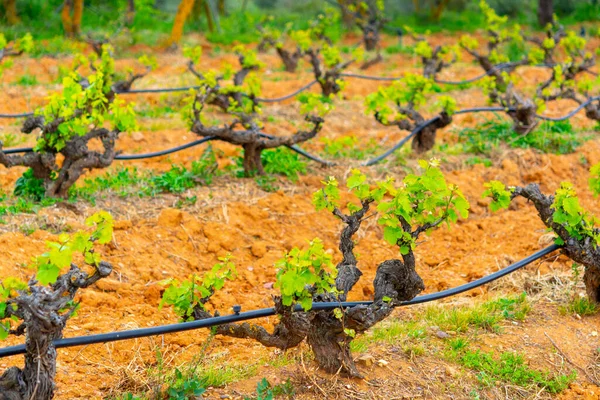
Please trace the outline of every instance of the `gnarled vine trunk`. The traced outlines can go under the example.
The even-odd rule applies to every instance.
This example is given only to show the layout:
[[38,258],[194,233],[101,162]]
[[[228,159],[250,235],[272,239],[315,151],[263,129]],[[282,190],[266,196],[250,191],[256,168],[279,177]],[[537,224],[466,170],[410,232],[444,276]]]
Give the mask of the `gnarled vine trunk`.
[[[451,116],[445,112],[441,112],[438,119],[426,127],[416,134],[412,141],[411,146],[413,150],[417,153],[422,153],[430,150],[434,147],[435,143],[436,135],[437,130],[445,127],[451,124],[452,120]],[[423,119],[417,126],[425,121]]]
[[[91,130],[85,136],[76,136],[70,139],[61,151],[43,151],[30,153],[23,155],[6,155],[2,150],[2,145],[0,141],[0,163],[6,167],[22,166],[32,168],[34,177],[43,180],[45,189],[45,196],[53,198],[67,198],[69,189],[87,169],[107,168],[112,162],[116,154],[115,141],[118,135],[119,131],[110,131],[104,128]],[[25,122],[22,131],[30,134],[35,128],[50,129],[52,124],[45,125],[42,117],[34,117]],[[100,139],[104,148],[104,153],[92,151],[88,148],[88,142],[93,139]],[[65,156],[61,165],[57,164],[57,153]]]
[[16,0],[4,0],[4,6],[6,14],[7,21],[9,25],[15,25],[19,23],[20,23],[20,19],[18,16],[16,5]]
[[314,137],[322,128],[324,121],[321,117],[306,117],[307,121],[313,124],[313,129],[306,131],[299,131],[292,135],[279,137],[267,135],[259,131],[257,127],[246,130],[236,130],[233,126],[213,127],[204,126],[200,120],[196,120],[193,125],[191,131],[202,137],[214,136],[217,140],[221,140],[235,145],[242,146],[244,150],[244,156],[243,165],[246,176],[252,176],[255,172],[261,175],[264,174],[264,170],[261,159],[261,154],[263,150],[284,146],[291,146],[308,140]]
[[538,122],[536,115],[537,107],[530,99],[525,99],[527,100],[517,102],[516,105],[515,110],[507,113],[513,121],[513,128],[518,134],[525,135],[532,131],[537,126]]
[[277,47],[276,50],[282,61],[286,72],[295,72],[297,68],[299,61],[303,54],[299,51],[291,52],[282,48],[283,47]]
[[[12,367],[6,370],[0,377],[0,400],[49,400],[53,398],[55,393],[56,360],[57,354],[52,341],[62,338],[63,330],[74,309],[70,304],[73,300],[78,289],[88,287],[100,279],[108,276],[113,271],[110,263],[100,262],[94,273],[90,275],[72,264],[69,272],[59,277],[55,283],[49,286],[36,286],[37,282],[33,280],[29,282],[30,294],[20,296],[8,302],[7,314],[16,316],[23,321],[21,325],[11,333],[19,335],[26,335],[26,351],[24,368]],[[17,309],[12,308],[13,303]]]
[[[554,200],[554,196],[548,196],[543,194],[537,184],[530,184],[525,187],[516,187],[513,193],[512,197],[521,196],[531,201],[535,207],[543,223],[560,237],[564,243],[562,252],[574,261],[584,266],[585,270],[583,279],[589,299],[594,302],[600,304],[600,248],[588,237],[578,240],[570,236],[566,229],[560,224],[554,222],[553,217],[555,211],[552,207]],[[600,229],[595,228],[596,233],[600,233]]]

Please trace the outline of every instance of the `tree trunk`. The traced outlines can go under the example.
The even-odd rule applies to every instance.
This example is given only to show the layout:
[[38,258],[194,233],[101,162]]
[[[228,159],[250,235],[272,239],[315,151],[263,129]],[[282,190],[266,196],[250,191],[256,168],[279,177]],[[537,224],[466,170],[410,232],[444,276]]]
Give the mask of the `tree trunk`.
[[[589,300],[597,304],[600,304],[600,265],[596,266],[586,266],[583,278]],[[598,263],[600,264],[600,259]]]
[[243,164],[244,172],[247,177],[253,176],[254,174],[263,175],[265,174],[261,159],[261,154],[263,149],[259,147],[256,143],[249,143],[243,145],[244,153]]
[[135,17],[135,0],[128,0],[128,6],[126,14],[126,25],[129,26],[133,25]]
[[183,34],[185,23],[192,10],[194,6],[195,0],[181,0],[181,1],[178,7],[170,37],[168,41],[171,45],[179,43]]
[[292,53],[280,47],[277,47],[276,50],[282,61],[284,65],[286,72],[295,72],[297,68],[299,60],[301,57],[301,53],[298,51]]
[[528,100],[523,104],[517,105],[515,111],[507,112],[513,121],[513,128],[517,133],[521,135],[525,135],[532,131],[538,124],[538,120],[536,116],[536,110],[537,108],[534,103]]
[[335,317],[332,312],[320,311],[314,317],[307,338],[319,367],[329,373],[343,372],[353,377],[362,377],[353,360],[350,350],[350,340],[345,334],[340,320]]
[[210,32],[214,32],[215,29],[213,17],[208,0],[203,0],[202,3],[203,3],[204,11],[205,14],[207,19],[208,27]]
[[71,18],[71,10],[73,7],[73,0],[65,0],[61,14],[61,18],[65,35],[70,38],[73,34],[73,22]]
[[436,135],[437,130],[447,126],[452,122],[452,117],[447,114],[446,112],[442,112],[439,119],[435,122],[423,129],[417,134],[415,136],[411,144],[413,150],[417,153],[422,153],[430,150],[434,147],[435,143]]
[[438,22],[440,19],[443,12],[449,1],[450,0],[437,0],[436,3],[432,9],[431,16],[433,21]]
[[342,19],[343,23],[346,28],[352,28],[354,25],[354,16],[352,12],[348,9],[346,0],[338,0],[338,3],[341,7]]
[[415,12],[418,13],[420,12],[420,4],[419,0],[412,0],[414,9]]
[[16,367],[8,368],[0,378],[0,400],[48,400],[53,398],[56,387],[54,381],[56,374],[56,362],[57,352],[51,341],[61,339],[63,326],[48,326],[38,319],[27,326],[25,365],[22,370]]
[[553,0],[539,0],[538,7],[538,21],[539,25],[543,27],[553,22]]
[[19,19],[16,7],[16,0],[4,0],[4,6],[5,8],[7,21],[9,25],[15,25],[19,23],[20,23],[20,19]]
[[72,25],[72,34],[75,36],[79,36],[80,33],[81,23],[83,13],[84,5],[83,0],[74,0],[73,14]]

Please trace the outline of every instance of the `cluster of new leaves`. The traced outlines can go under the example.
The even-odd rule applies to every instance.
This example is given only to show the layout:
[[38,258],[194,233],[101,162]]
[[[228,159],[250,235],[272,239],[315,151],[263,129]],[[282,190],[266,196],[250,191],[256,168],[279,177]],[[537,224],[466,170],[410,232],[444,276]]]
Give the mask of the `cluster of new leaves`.
[[276,276],[276,281],[274,287],[280,290],[282,303],[285,306],[291,306],[298,303],[306,312],[312,308],[313,296],[335,292],[335,286],[336,270],[332,262],[332,256],[325,251],[322,241],[318,239],[315,239],[310,242],[308,249],[304,250],[294,248],[275,264],[279,269]]
[[261,94],[261,80],[253,71],[262,67],[263,63],[259,61],[255,52],[242,46],[236,46],[234,50],[239,58],[240,65],[242,69],[236,73],[232,65],[225,63],[220,70],[211,70],[200,73],[193,69],[194,64],[198,64],[202,56],[202,47],[184,47],[184,55],[190,59],[190,69],[199,79],[200,86],[198,90],[190,89],[189,95],[181,112],[185,119],[192,125],[194,121],[203,119],[202,112],[205,105],[210,104],[216,105],[229,113],[236,113],[255,114],[260,113],[260,105],[253,99]]
[[173,307],[176,314],[184,321],[194,320],[194,311],[196,308],[205,309],[204,305],[215,292],[223,287],[226,281],[234,279],[237,275],[236,269],[234,264],[231,260],[232,256],[228,255],[219,259],[220,262],[214,265],[211,270],[207,272],[201,277],[193,275],[187,280],[181,282],[175,279],[171,279],[161,282],[166,287],[159,307],[162,308],[165,304]]
[[418,35],[409,26],[404,26],[405,33],[414,39],[416,43],[414,47],[415,54],[421,58],[423,66],[423,75],[428,78],[432,78],[443,69],[448,67],[455,62],[460,59],[460,47],[458,44],[450,46],[451,45],[439,45],[434,47],[427,41],[426,37]]
[[[596,245],[600,245],[600,233],[594,227],[599,221],[595,216],[585,210],[580,204],[576,193],[571,183],[567,182],[562,182],[560,188],[557,189],[554,196],[554,200],[551,207],[554,211],[552,215],[553,222],[563,227],[569,236],[579,241],[589,237]],[[501,182],[495,181],[491,181],[484,186],[488,189],[483,193],[483,197],[490,197],[492,200],[489,207],[491,211],[508,208],[508,207],[513,196],[514,188],[506,188]],[[556,243],[560,245],[564,243],[563,239],[557,236]]]
[[[424,172],[420,175],[410,174],[403,179],[402,184],[399,188],[393,188],[390,184],[388,194],[393,198],[388,201],[383,201],[378,204],[377,209],[381,215],[378,221],[384,228],[384,238],[388,243],[399,246],[401,254],[407,254],[415,248],[417,238],[419,233],[423,232],[427,233],[434,227],[445,221],[449,223],[458,221],[459,216],[465,219],[468,215],[469,203],[456,185],[447,183],[444,176],[439,168],[439,163],[436,159],[429,162],[421,160],[419,163]],[[409,230],[414,226],[419,226],[416,231]]]
[[256,69],[264,67],[264,63],[259,60],[255,51],[252,50],[243,45],[238,45],[233,48],[234,53],[236,53],[240,58],[242,68],[249,69]]
[[[595,216],[585,210],[580,204],[576,193],[571,183],[567,182],[562,182],[560,188],[556,190],[553,206],[554,209],[553,220],[564,227],[570,236],[578,240],[589,238],[594,242],[596,246],[600,245],[600,233],[593,228],[599,221]],[[563,244],[561,239],[557,237],[557,244]]]
[[117,97],[110,105],[105,95],[104,90],[105,75],[104,71],[100,69],[88,77],[89,85],[85,90],[73,76],[63,78],[62,92],[51,95],[47,105],[36,111],[36,115],[42,116],[46,122],[54,121],[59,122],[55,130],[45,130],[36,143],[35,151],[42,152],[60,152],[71,138],[84,135],[92,129],[102,127],[105,122],[110,122],[113,129],[122,132],[135,129],[136,125],[135,114],[132,105]]
[[[48,252],[34,258],[30,268],[35,270],[37,283],[44,285],[53,285],[61,273],[67,269],[76,258],[80,258],[89,266],[96,268],[100,265],[100,255],[95,252],[95,244],[107,244],[112,240],[113,222],[112,216],[106,212],[100,212],[93,215],[86,220],[87,225],[95,228],[91,232],[81,231],[72,235],[66,234],[60,234],[57,242],[47,241]],[[10,321],[16,318],[13,313],[7,319],[7,307],[16,312],[16,305],[13,300],[23,294],[29,294],[29,285],[17,278],[9,277],[0,282],[0,339],[6,338],[10,330]]]
[[[408,73],[400,80],[396,81],[391,85],[386,87],[382,86],[377,91],[367,96],[365,100],[366,112],[370,114],[375,114],[380,121],[385,124],[395,121],[403,120],[408,117],[411,111],[415,111],[425,104],[428,95],[433,93],[433,80],[417,74]],[[438,99],[438,104],[448,115],[452,115],[456,109],[456,101],[452,98],[448,96],[440,96]]]
[[31,34],[27,33],[22,37],[16,40],[12,44],[7,41],[5,35],[0,32],[0,79],[3,75],[3,72],[8,68],[12,67],[13,63],[12,60],[6,60],[6,57],[16,56],[21,54],[30,52],[33,48],[34,44]]
[[326,96],[321,94],[309,93],[303,93],[297,97],[300,104],[300,113],[306,116],[313,116],[324,117],[328,115],[332,110],[334,106],[333,103],[332,96]]
[[484,184],[485,190],[482,195],[483,198],[489,197],[492,200],[489,206],[490,210],[493,212],[497,211],[501,209],[506,209],[510,205],[512,192],[506,188],[506,187],[502,182],[498,181],[491,181]]
[[[386,194],[393,190],[393,178],[388,178],[383,181],[378,182],[376,187],[372,189],[367,182],[367,177],[357,169],[353,169],[345,184],[349,190],[361,203],[365,201],[381,201]],[[325,209],[331,212],[340,207],[340,194],[338,181],[331,175],[326,181],[322,181],[324,187],[313,194],[313,203],[317,211]],[[346,207],[351,214],[361,209],[361,206],[351,201],[346,204]]]
[[[485,56],[491,63],[496,64],[504,63],[509,61],[508,57],[501,47],[511,42],[516,43],[522,42],[521,28],[518,24],[508,25],[508,16],[499,16],[492,7],[487,4],[485,0],[481,0],[479,4],[481,10],[484,16],[486,29],[485,39],[487,43],[488,54]],[[469,53],[480,55],[480,45],[476,38],[469,35],[463,35],[459,41],[459,45]]]

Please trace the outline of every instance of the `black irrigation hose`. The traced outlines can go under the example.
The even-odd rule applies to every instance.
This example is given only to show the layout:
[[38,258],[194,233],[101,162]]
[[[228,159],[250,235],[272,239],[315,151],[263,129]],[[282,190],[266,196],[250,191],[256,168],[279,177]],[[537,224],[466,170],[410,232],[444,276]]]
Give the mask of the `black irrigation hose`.
[[[214,136],[209,136],[179,146],[155,152],[142,154],[120,154],[115,156],[114,160],[121,160],[121,161],[146,159],[163,156],[184,150],[204,143],[213,140],[218,139]],[[286,146],[293,151],[309,159],[327,166],[336,165],[333,162],[322,159],[317,156],[307,152],[296,145]],[[30,153],[34,151],[33,148],[15,148],[4,150],[4,154],[13,154]],[[274,136],[263,133],[260,135],[269,138],[274,138]]]
[[133,94],[154,93],[161,93],[178,92],[187,91],[191,89],[198,89],[202,86],[186,86],[188,87],[165,88],[138,89],[134,89],[123,91],[116,91],[115,94]]
[[[201,86],[187,86],[189,87],[167,88],[139,89],[133,89],[125,91],[114,92],[122,95],[131,94],[156,93],[183,92],[192,89],[199,89]],[[291,98],[308,89],[318,82],[314,80],[299,89],[285,96],[278,98],[255,98],[256,101],[266,103],[272,103],[284,101]],[[0,114],[0,119],[5,118],[5,119],[12,118],[26,118],[34,115],[33,111],[24,113],[12,114]]]
[[212,140],[216,138],[213,136],[209,136],[198,140],[193,141],[189,143],[172,148],[156,152],[141,154],[121,155],[117,155],[113,158],[116,160],[136,160],[145,159],[163,156],[196,146]]
[[[402,139],[395,145],[391,148],[379,156],[376,157],[365,162],[363,165],[370,166],[375,164],[381,161],[386,158],[400,148],[409,140],[425,128],[438,120],[440,117],[439,115],[425,121],[421,124],[416,127],[411,133]],[[504,111],[505,109],[501,107],[482,107],[480,108],[475,108],[460,110],[455,112],[455,114],[462,114],[472,112],[487,112]]]
[[539,115],[536,114],[536,117],[543,120],[550,121],[558,122],[559,121],[563,121],[572,117],[578,112],[585,107],[595,101],[600,101],[600,96],[596,96],[590,98],[586,101],[582,103],[576,108],[566,115],[561,117],[556,117],[556,118]]
[[467,84],[472,83],[481,79],[497,71],[517,66],[513,63],[504,63],[496,66],[480,75],[476,76],[476,77],[460,81],[450,81],[442,80],[435,78],[434,79],[435,82],[440,84],[455,85]]
[[[53,342],[56,348],[61,348],[111,342],[192,330],[203,328],[209,328],[214,326],[276,315],[274,307],[224,316],[215,317],[194,321],[140,329],[60,339]],[[501,270],[476,280],[460,286],[435,293],[419,296],[409,301],[401,303],[400,306],[414,305],[437,300],[456,295],[494,281],[523,267],[559,249],[559,245],[553,244]],[[315,302],[312,307],[314,311],[334,309],[340,307],[346,307],[366,306],[373,303],[370,301],[360,301],[356,302]],[[25,345],[17,345],[0,349],[0,358],[26,353]],[[297,306],[295,311],[302,311],[301,307]]]
[[378,81],[394,81],[402,79],[402,77],[380,77],[364,75],[351,73],[341,73],[340,76],[352,78],[353,78]]
[[[115,160],[134,160],[145,159],[162,156],[177,152],[216,139],[215,137],[210,136],[180,146],[156,152],[143,154],[123,155],[119,155],[115,156]],[[439,115],[424,122],[418,126],[408,135],[402,139],[394,146],[383,154],[364,163],[365,166],[370,166],[375,164],[386,158],[404,145],[409,140],[425,128],[439,119]],[[586,106],[594,101],[600,101],[600,95],[589,99],[580,105],[565,116],[555,118],[539,115],[535,116],[542,120],[558,122],[571,118],[578,112]],[[335,165],[335,163],[321,158],[306,151],[295,145],[285,146],[304,157],[327,166]],[[480,107],[461,110],[455,112],[455,115],[475,112],[515,111],[511,108],[495,107]],[[11,154],[28,153],[33,152],[33,148],[15,148],[4,150],[4,154]],[[264,137],[273,138],[274,136],[263,133],[261,133]]]
[[271,103],[284,101],[291,98],[308,89],[318,82],[317,80],[314,80],[295,91],[285,96],[277,98],[255,98],[256,101],[266,103]]
[[11,114],[0,114],[0,118],[24,118],[29,117],[34,115],[34,113],[32,112],[25,112],[27,113]]
[[30,147],[28,148],[15,148],[7,149],[3,150],[3,153],[6,154],[15,154],[26,153],[30,153],[34,151],[32,147],[31,149]]

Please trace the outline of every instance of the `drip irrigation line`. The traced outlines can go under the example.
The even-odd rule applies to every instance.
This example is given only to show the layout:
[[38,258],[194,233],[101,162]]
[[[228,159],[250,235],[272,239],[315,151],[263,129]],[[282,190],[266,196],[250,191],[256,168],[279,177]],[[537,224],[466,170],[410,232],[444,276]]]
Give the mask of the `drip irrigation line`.
[[378,81],[394,81],[402,79],[401,77],[380,77],[364,75],[359,74],[347,73],[341,73],[340,76],[352,78],[353,78]]
[[34,113],[32,112],[24,112],[26,113],[10,114],[0,114],[0,118],[24,118],[29,117],[34,115]]
[[[181,332],[203,328],[209,328],[215,326],[277,315],[274,308],[266,308],[251,311],[193,321],[146,328],[61,339],[53,341],[55,348],[62,348],[110,342]],[[403,302],[397,306],[405,306],[429,302],[453,296],[489,283],[513,272],[559,249],[559,245],[553,244],[503,269],[481,278],[463,285],[435,293],[419,296],[409,301]],[[341,307],[346,308],[372,305],[373,301],[358,301],[356,302],[315,302],[312,307],[312,311],[330,310]],[[17,345],[0,349],[0,358],[26,353],[25,345]],[[294,311],[302,311],[301,306],[296,306]]]
[[434,79],[435,82],[440,84],[455,85],[467,84],[472,83],[481,79],[497,71],[514,67],[518,66],[520,64],[512,63],[504,63],[495,66],[491,69],[476,77],[460,81],[448,81],[435,78]]
[[[203,138],[178,146],[160,151],[142,154],[120,154],[115,156],[114,160],[126,161],[133,160],[139,160],[160,157],[187,149],[204,143],[213,140],[217,140],[217,137],[213,136],[208,136]],[[332,161],[325,160],[302,149],[296,145],[286,145],[288,148],[304,157],[327,166],[336,165]],[[32,147],[20,148],[4,149],[4,154],[15,154],[30,153],[34,151]],[[275,136],[263,133],[260,133],[261,136],[268,138],[274,138]]]
[[[296,145],[286,145],[284,146],[303,156],[309,159],[322,164],[326,166],[331,166],[335,165],[335,163],[321,158],[317,156],[307,152]],[[260,135],[264,137],[270,139],[277,137],[263,132],[260,132]]]
[[314,80],[303,86],[294,92],[291,93],[285,96],[277,98],[255,98],[256,101],[266,103],[271,103],[284,101],[291,98],[308,89],[318,82],[317,80]]
[[[115,156],[114,160],[137,160],[163,156],[187,149],[218,138],[210,136],[189,143],[172,148],[150,153],[129,155],[123,154]],[[402,139],[394,146],[379,156],[367,161],[362,165],[369,166],[373,165],[386,158],[404,145],[409,140],[429,125],[437,121],[441,117],[437,116],[426,121],[419,125],[408,135]],[[600,101],[600,96],[595,96],[582,103],[576,108],[564,116],[555,118],[536,114],[536,117],[542,120],[557,122],[566,120],[572,117],[589,104],[595,101]],[[304,157],[327,166],[335,165],[335,163],[321,158],[302,149],[296,145],[285,145],[290,149]],[[515,111],[515,108],[493,107],[479,107],[460,110],[455,112],[455,115],[476,112],[482,112]],[[33,148],[13,148],[3,150],[4,154],[17,154],[33,152]],[[274,138],[275,136],[260,132],[260,135],[269,138]],[[316,81],[311,83],[313,85]]]
[[34,151],[33,148],[29,147],[27,148],[14,148],[4,149],[3,152],[5,154],[13,154],[30,153]]
[[116,160],[135,160],[146,159],[163,156],[196,146],[215,139],[215,136],[209,136],[198,140],[193,141],[189,143],[172,148],[160,151],[149,153],[141,154],[121,155],[117,155],[113,158]]
[[[122,95],[131,94],[158,93],[179,92],[183,92],[192,89],[198,89],[202,86],[186,86],[188,87],[165,88],[137,89],[133,89],[125,91],[119,91],[114,93]],[[256,101],[266,103],[271,103],[280,102],[294,97],[300,93],[308,89],[318,82],[314,80],[295,91],[285,96],[277,98],[255,98]],[[24,113],[10,114],[5,113],[0,115],[0,118],[10,119],[11,118],[26,118],[34,115],[33,111]]]
[[594,102],[595,101],[600,101],[600,96],[596,96],[590,98],[584,102],[582,103],[576,108],[564,116],[555,118],[539,115],[536,114],[536,117],[543,120],[556,122],[563,121],[572,117],[588,105]]
[[[395,145],[391,148],[379,156],[365,162],[364,165],[369,166],[373,165],[381,161],[386,158],[400,148],[413,137],[425,128],[440,119],[439,115],[425,121],[419,125],[408,135],[402,139]],[[456,111],[454,114],[463,114],[471,112],[487,112],[504,111],[505,109],[501,107],[483,107],[479,108],[473,108]]]
[[161,93],[178,92],[187,91],[191,89],[198,89],[202,86],[188,86],[186,87],[164,88],[137,89],[132,89],[124,91],[116,91],[115,94],[134,94],[155,93]]

